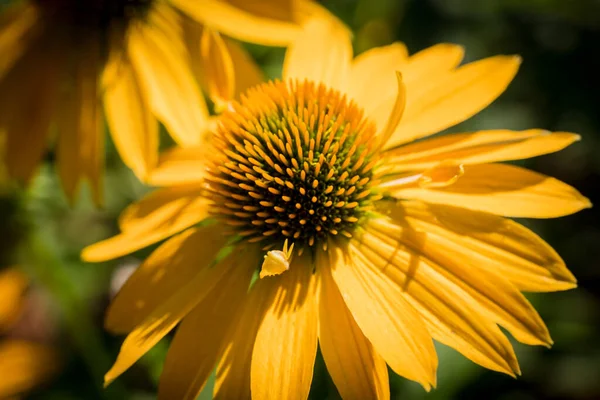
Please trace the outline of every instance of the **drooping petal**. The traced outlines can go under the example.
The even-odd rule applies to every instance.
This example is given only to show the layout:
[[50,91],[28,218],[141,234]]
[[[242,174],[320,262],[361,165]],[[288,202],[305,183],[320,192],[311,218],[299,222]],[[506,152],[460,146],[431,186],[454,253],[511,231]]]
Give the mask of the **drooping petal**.
[[7,7],[2,12],[0,19],[0,53],[2,56],[0,59],[0,79],[24,53],[32,40],[40,32],[37,25],[39,22],[39,9],[30,3],[18,3]]
[[150,173],[148,179],[148,183],[154,186],[167,186],[196,184],[200,183],[206,175],[206,149],[202,146],[182,147],[174,147],[163,152],[159,156],[157,166]]
[[119,220],[120,225],[123,232],[113,237],[86,247],[81,254],[82,258],[89,262],[95,262],[104,261],[125,255],[157,242],[175,234],[203,220],[208,216],[208,200],[201,196],[199,188],[192,186],[180,186],[176,187],[157,190],[140,201],[129,206],[123,213]]
[[273,293],[268,287],[272,284],[268,279],[257,281],[248,294],[247,300],[236,318],[237,322],[228,332],[225,341],[226,345],[222,357],[217,366],[214,394],[214,399],[248,399],[252,396],[250,390],[251,364],[252,354],[257,332],[264,316],[271,304]]
[[158,123],[152,113],[147,94],[142,87],[138,77],[128,59],[124,57],[115,46],[105,68],[102,80],[104,93],[105,114],[113,141],[123,161],[140,179],[144,180],[151,169],[156,165],[158,149]]
[[5,399],[9,399],[19,395],[23,392],[29,390],[42,383],[47,379],[56,371],[59,364],[58,355],[56,352],[44,345],[18,340],[3,340],[0,344],[0,382],[0,398]]
[[[357,241],[353,244],[360,255],[395,282],[405,295],[408,302],[419,312],[433,338],[454,348],[475,362],[487,368],[513,375],[520,372],[515,354],[510,343],[491,318],[487,317],[481,307],[477,307],[477,300],[469,295],[456,280],[444,273],[438,265],[425,254],[421,254],[401,242],[408,234],[402,236],[402,232],[387,232],[383,235],[371,226],[367,226]],[[427,240],[426,236],[419,237],[414,233],[415,240]]]
[[306,399],[309,393],[317,349],[317,336],[318,314],[316,298],[317,288],[316,278],[312,271],[309,256],[296,256],[290,266],[290,270],[278,276],[265,278],[269,284],[259,289],[271,292],[271,302],[260,324],[254,345],[251,364],[251,391],[253,399]]
[[1,158],[6,165],[7,171],[10,176],[24,182],[29,182],[37,168],[47,146],[47,137],[57,101],[60,75],[65,59],[62,53],[62,44],[48,36],[42,36],[33,42],[19,59],[0,81],[0,132],[5,134],[4,154]]
[[436,84],[427,86],[429,90],[422,91],[416,94],[411,92],[411,87],[407,82],[407,103],[404,116],[394,135],[390,139],[386,147],[390,148],[435,133],[459,123],[474,115],[486,107],[504,91],[515,75],[520,64],[520,58],[515,56],[496,56],[468,64],[457,69],[449,74],[442,74],[441,78],[431,77]]
[[558,151],[579,140],[579,135],[565,132],[552,133],[541,129],[533,129],[522,131],[500,130],[482,131],[471,133],[452,134],[430,139],[389,150],[387,153],[394,172],[432,168],[438,163],[445,160],[450,160],[459,164],[475,164],[524,159]]
[[21,310],[23,294],[28,285],[29,281],[23,273],[15,269],[11,268],[0,272],[0,333],[2,332],[16,320]]
[[243,268],[250,263],[255,262],[248,255],[246,251],[236,251],[212,267],[199,270],[196,275],[170,297],[162,301],[160,305],[151,312],[125,339],[115,363],[105,376],[105,385],[109,384],[130,367],[170,331],[203,300],[208,297],[213,297],[214,290],[221,290],[226,277],[234,273],[239,268]]
[[128,52],[134,69],[139,77],[148,101],[158,119],[165,124],[169,132],[180,145],[192,145],[200,143],[202,134],[207,126],[208,113],[206,105],[193,76],[188,57],[183,41],[183,31],[180,27],[179,15],[169,4],[157,3],[152,9],[147,22],[140,22],[130,29],[128,45]]
[[289,79],[308,80],[324,84],[328,87],[340,90],[343,92],[347,90],[347,82],[350,71],[352,56],[352,46],[348,29],[339,23],[323,19],[313,19],[306,23],[303,29],[303,34],[289,46],[285,57],[283,69],[283,79]]
[[352,317],[332,277],[329,268],[317,266],[320,276],[321,290],[319,304],[319,343],[327,369],[343,399],[390,399],[389,384],[386,363],[366,338]]
[[98,87],[98,80],[101,57],[99,45],[99,40],[91,40],[85,48],[79,49],[80,55],[75,66],[73,85],[65,91],[57,119],[58,131],[57,149],[58,169],[64,190],[69,199],[74,203],[82,179],[89,179],[95,203],[99,206],[102,202],[101,184],[104,149],[104,133]]
[[411,185],[405,185],[391,191],[394,197],[405,199],[415,199],[434,204],[443,204],[500,215],[513,217],[552,218],[571,214],[591,206],[591,203],[574,188],[558,180],[520,167],[502,164],[465,165],[463,175],[453,184],[443,187],[420,187],[418,183]]
[[222,354],[226,345],[225,336],[246,299],[251,277],[257,265],[249,260],[260,260],[260,252],[246,252],[245,257],[250,261],[243,265],[239,265],[221,281],[217,287],[184,318],[169,348],[160,380],[158,391],[158,398],[168,400],[172,399],[195,400],[205,384],[218,359]]
[[125,283],[111,303],[107,311],[105,321],[105,329],[114,333],[122,334],[130,332],[166,299],[171,297],[196,275],[200,270],[211,265],[219,251],[226,244],[226,238],[220,225],[212,225],[204,227],[190,229],[168,240],[156,250],[142,263]]
[[[237,7],[233,4],[218,0],[171,0],[171,3],[204,25],[240,40],[264,45],[277,46],[284,46],[290,43],[300,32],[299,26],[294,22],[275,19],[256,13],[252,13]],[[270,7],[280,7],[287,2],[271,2]]]
[[385,210],[395,221],[411,218],[410,223],[415,230],[427,232],[430,238],[443,237],[455,244],[452,251],[472,259],[477,268],[494,272],[506,278],[521,291],[553,291],[570,289],[576,286],[576,279],[567,269],[564,262],[554,250],[535,233],[512,220],[485,213],[472,211],[459,208],[440,205],[427,205],[419,202],[411,201],[390,207]]
[[435,386],[436,379],[437,357],[431,337],[422,319],[416,311],[403,297],[400,287],[381,272],[354,253],[347,254],[348,249],[344,249],[330,246],[327,259],[318,261],[321,268],[330,268],[334,280],[347,306],[359,327],[375,349],[395,372],[402,376],[420,383],[426,390],[430,390],[432,385]]

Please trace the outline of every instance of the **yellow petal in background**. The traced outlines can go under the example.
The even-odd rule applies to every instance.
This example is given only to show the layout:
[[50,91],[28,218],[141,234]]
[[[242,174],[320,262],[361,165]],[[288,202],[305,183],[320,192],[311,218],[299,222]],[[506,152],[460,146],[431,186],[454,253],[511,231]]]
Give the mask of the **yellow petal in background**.
[[307,399],[313,375],[313,370],[317,349],[317,336],[318,314],[316,298],[316,280],[310,264],[310,256],[296,256],[290,266],[290,270],[279,276],[260,281],[268,284],[255,289],[265,290],[271,293],[271,302],[259,327],[254,345],[251,366],[251,390],[253,399]]
[[167,186],[196,184],[200,183],[206,175],[206,149],[202,146],[182,147],[174,147],[161,153],[159,157],[157,166],[150,173],[148,179],[148,183],[154,186]]
[[461,164],[475,164],[524,159],[559,151],[580,139],[580,135],[564,132],[553,133],[540,129],[532,129],[524,131],[493,130],[470,133],[451,134],[392,149],[386,153],[390,160],[394,172],[431,168],[441,161],[449,160]]
[[[204,100],[194,79],[188,57],[187,52],[183,51],[183,29],[173,29],[172,25],[179,26],[181,17],[169,5],[160,3],[153,8],[152,13],[160,14],[155,16],[149,16],[150,21],[146,23],[140,23],[131,29],[129,34],[128,51],[134,69],[143,88],[143,92],[155,115],[167,128],[169,132],[180,145],[192,145],[200,143],[203,131],[207,128],[208,112]],[[152,22],[153,18],[167,20],[162,24]]]
[[431,336],[418,313],[403,297],[400,288],[380,271],[354,254],[336,247],[328,249],[329,259],[319,262],[325,267],[328,263],[332,275],[347,306],[360,329],[393,371],[402,376],[420,383],[428,391],[436,382],[437,357]]
[[156,165],[158,149],[158,123],[152,113],[147,94],[143,91],[139,79],[129,61],[123,57],[119,50],[114,49],[105,70],[103,80],[105,113],[114,143],[123,161],[140,179],[144,180],[151,169]]
[[347,399],[390,399],[387,367],[384,361],[365,337],[347,308],[341,295],[331,275],[329,266],[317,266],[320,276],[321,290],[319,304],[319,343],[327,369],[333,380],[342,398]]
[[72,203],[76,200],[77,192],[82,179],[89,179],[95,203],[99,206],[102,202],[102,171],[104,155],[104,133],[98,87],[99,71],[101,58],[98,40],[92,40],[85,48],[79,49],[80,55],[74,71],[75,78],[71,86],[66,89],[61,104],[57,121],[58,133],[57,146],[58,170],[65,193]]
[[341,23],[323,19],[313,19],[305,24],[302,35],[288,47],[284,61],[283,72],[283,79],[310,80],[344,92],[346,91],[351,66],[352,56],[351,32]]
[[[158,389],[158,398],[168,400],[172,399],[195,400],[204,386],[226,345],[224,338],[232,324],[235,317],[247,298],[247,293],[251,278],[256,266],[251,260],[260,258],[259,252],[246,252],[245,257],[249,260],[246,264],[237,265],[235,269],[223,278],[217,287],[184,318],[174,337],[167,354]],[[209,247],[210,243],[204,243],[200,246]]]
[[[447,75],[433,87],[415,96],[411,91],[411,87],[407,82],[407,103],[402,122],[388,143],[388,147],[393,147],[443,130],[459,123],[474,115],[483,109],[503,93],[517,72],[521,59],[516,56],[496,56],[465,65]],[[419,79],[429,79],[425,76]]]
[[482,211],[504,216],[538,218],[552,218],[571,214],[591,206],[591,202],[570,186],[553,178],[516,166],[501,164],[464,165],[464,174],[454,184],[440,188],[424,188],[417,185],[409,186],[404,186],[392,191],[393,196],[404,199],[415,199],[434,204],[445,204],[477,211]]
[[29,283],[27,276],[13,268],[0,271],[0,333],[9,327],[17,318],[21,310],[23,295]]
[[105,375],[105,385],[109,384],[130,367],[142,356],[155,345],[204,299],[211,296],[214,290],[221,290],[226,281],[225,277],[229,276],[236,270],[254,262],[245,251],[235,251],[213,267],[199,270],[196,275],[170,297],[163,300],[127,337],[124,342],[114,365]]
[[209,28],[205,27],[202,31],[200,42],[200,51],[202,63],[203,75],[209,96],[219,111],[225,108],[227,102],[233,100],[235,93],[235,79],[234,64],[224,40],[219,33]]
[[137,269],[125,283],[108,308],[104,324],[106,329],[114,333],[124,334],[130,332],[166,299],[171,297],[194,277],[201,270],[211,265],[219,251],[226,244],[226,238],[220,225],[210,225],[210,226],[190,229],[168,240],[150,255]]
[[22,56],[29,45],[31,40],[39,33],[39,29],[36,29],[36,24],[39,23],[39,11],[37,7],[32,4],[26,3],[17,3],[3,10],[0,16],[0,53],[2,56],[0,59],[0,80],[14,63]]
[[[270,46],[285,46],[298,36],[300,30],[299,26],[291,21],[284,21],[272,18],[267,15],[249,12],[230,3],[218,0],[170,0],[171,3],[204,25],[240,40]],[[288,1],[279,1],[273,0],[268,3],[270,7],[287,7]]]

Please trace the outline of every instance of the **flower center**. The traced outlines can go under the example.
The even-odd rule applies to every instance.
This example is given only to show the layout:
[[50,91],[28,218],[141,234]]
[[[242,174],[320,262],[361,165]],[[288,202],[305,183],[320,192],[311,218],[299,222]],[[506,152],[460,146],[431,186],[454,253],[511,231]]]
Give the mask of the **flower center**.
[[248,91],[239,103],[232,103],[228,111],[223,114],[212,141],[214,147],[209,169],[208,188],[214,201],[212,213],[234,229],[237,233],[251,242],[266,241],[265,249],[280,245],[287,239],[301,249],[319,244],[325,248],[330,237],[351,237],[354,229],[379,195],[373,191],[373,168],[378,160],[374,152],[375,125],[363,117],[363,111],[335,90],[309,82],[282,82],[277,81],[263,84]]

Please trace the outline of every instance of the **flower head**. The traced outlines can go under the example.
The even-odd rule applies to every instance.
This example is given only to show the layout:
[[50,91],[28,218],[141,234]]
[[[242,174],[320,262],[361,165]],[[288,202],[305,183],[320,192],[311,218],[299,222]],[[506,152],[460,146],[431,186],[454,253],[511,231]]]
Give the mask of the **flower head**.
[[[268,1],[260,6],[238,1],[193,0],[27,0],[6,7],[0,16],[0,139],[3,152],[1,156],[10,176],[26,182],[31,178],[44,153],[49,133],[55,126],[58,132],[56,147],[59,174],[66,193],[70,199],[76,197],[81,180],[89,180],[97,203],[101,202],[101,178],[103,161],[104,133],[103,122],[105,117],[114,142],[125,164],[145,181],[157,162],[159,122],[164,125],[177,143],[183,145],[199,145],[208,126],[208,110],[189,65],[190,55],[201,53],[204,64],[202,80],[209,85],[209,94],[214,101],[225,102],[235,95],[234,88],[241,90],[261,79],[243,48],[234,42],[220,36],[219,31],[243,40],[272,45],[285,45],[299,32],[299,23],[308,15],[325,12],[310,1]],[[198,37],[197,31],[202,31],[203,41]]]
[[[498,326],[504,327],[521,343],[549,346],[552,342],[546,326],[520,291],[556,291],[575,287],[576,281],[557,254],[536,234],[506,217],[556,218],[590,206],[590,202],[571,187],[552,178],[498,161],[522,159],[559,150],[578,140],[578,135],[537,130],[519,131],[497,130],[449,135],[421,141],[416,140],[448,128],[480,111],[504,91],[516,72],[521,59],[513,56],[497,56],[461,66],[462,47],[447,44],[435,46],[409,57],[402,43],[371,50],[353,59],[348,31],[331,21],[316,20],[306,24],[304,36],[295,41],[286,54],[282,81],[267,82],[248,91],[220,117],[209,147],[174,149],[166,153],[157,174],[165,186],[127,209],[120,219],[121,234],[85,249],[83,258],[94,262],[118,257],[173,236],[154,251],[118,294],[108,312],[105,326],[115,332],[130,332],[106,381],[111,382],[180,322],[170,348],[159,387],[159,398],[195,398],[216,364],[216,398],[307,398],[318,345],[337,389],[344,398],[390,398],[386,364],[395,372],[429,389],[436,384],[437,359],[432,340],[447,344],[486,368],[514,375],[520,371],[512,346]],[[251,279],[262,266],[264,279]]]

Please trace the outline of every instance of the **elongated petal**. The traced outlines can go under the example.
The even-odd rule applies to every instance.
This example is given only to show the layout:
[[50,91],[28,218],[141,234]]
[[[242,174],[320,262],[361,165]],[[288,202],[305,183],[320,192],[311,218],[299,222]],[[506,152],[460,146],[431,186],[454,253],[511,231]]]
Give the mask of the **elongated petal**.
[[115,363],[105,376],[105,385],[109,384],[130,367],[170,331],[204,299],[211,296],[215,290],[221,290],[225,278],[238,268],[253,262],[244,251],[235,251],[213,267],[202,269],[190,280],[170,297],[162,301],[160,305],[151,312],[125,339]]
[[58,170],[65,193],[73,204],[82,179],[89,179],[95,203],[99,206],[102,202],[101,182],[104,150],[104,133],[98,87],[98,79],[101,60],[99,41],[93,40],[85,49],[79,49],[80,56],[75,67],[75,77],[72,87],[65,91],[65,96],[62,100],[57,121],[59,133],[57,143]]
[[[183,43],[183,33],[181,29],[176,30],[172,29],[173,21],[178,21],[179,16],[169,5],[160,3],[154,6],[150,16],[148,23],[140,23],[130,30],[128,51],[134,68],[139,77],[153,111],[156,115],[165,125],[170,133],[177,142],[183,145],[193,145],[200,143],[202,131],[207,127],[208,112],[206,105],[195,82]],[[164,23],[152,23],[156,19],[165,19]]]
[[205,219],[208,215],[208,201],[200,195],[199,188],[182,186],[157,191],[126,209],[119,220],[123,233],[85,248],[82,253],[82,258],[89,262],[99,262],[119,257],[125,255],[171,236]]
[[197,184],[201,182],[206,175],[206,151],[203,146],[193,146],[191,147],[175,147],[161,153],[159,157],[157,167],[149,173],[148,183],[155,186],[169,186],[178,185]]
[[349,85],[349,95],[362,106],[368,115],[370,110],[375,108],[381,101],[394,95],[394,89],[397,85],[396,72],[401,70],[408,60],[408,53],[405,45],[401,43],[395,43],[388,46],[374,48],[363,53],[356,57],[353,62],[350,74]]
[[322,83],[329,87],[345,91],[350,71],[352,56],[352,48],[349,31],[342,24],[322,19],[313,19],[306,23],[302,35],[288,47],[284,62],[283,73],[283,79],[311,80],[318,83]]
[[290,266],[290,270],[276,277],[269,277],[269,284],[260,289],[271,292],[272,300],[259,327],[254,345],[251,366],[251,391],[253,399],[307,399],[313,375],[313,368],[317,350],[317,329],[318,321],[316,295],[316,278],[312,272],[309,256],[296,256]]
[[357,324],[376,350],[393,370],[400,375],[420,383],[426,390],[430,390],[432,385],[435,386],[436,378],[437,357],[431,337],[422,319],[412,306],[404,300],[400,287],[373,266],[364,261],[355,254],[344,254],[347,249],[335,248],[328,250],[328,259],[319,261],[319,265],[325,267],[329,264],[332,275],[348,308]]
[[447,160],[462,164],[474,164],[523,159],[529,158],[558,151],[579,140],[579,135],[565,132],[552,133],[541,129],[533,129],[524,131],[494,130],[447,135],[396,148],[387,152],[394,171],[403,171],[433,168],[437,163]]
[[[290,43],[300,32],[299,26],[291,21],[283,21],[248,12],[229,3],[217,0],[170,0],[174,5],[201,23],[215,30],[244,41],[271,46],[284,46]],[[272,6],[278,6],[276,1]]]
[[273,299],[273,291],[267,287],[272,284],[267,278],[256,282],[251,289],[245,304],[236,317],[237,322],[228,332],[225,341],[226,345],[221,359],[217,367],[214,394],[214,399],[249,399],[251,395],[250,388],[251,366],[252,354],[257,332],[266,313]]
[[34,41],[22,56],[4,76],[0,83],[0,132],[6,135],[4,147],[3,161],[6,165],[7,171],[10,176],[24,182],[29,182],[37,168],[47,146],[47,137],[58,96],[59,82],[64,61],[61,51],[62,44],[50,37],[43,36]]
[[16,320],[21,310],[23,293],[24,294],[29,282],[26,276],[20,271],[11,268],[0,272],[0,333],[2,332]]
[[[403,114],[406,102],[406,96],[405,87],[403,83],[401,74],[398,71],[397,76],[397,91],[393,105],[390,111],[385,113],[387,119],[385,124],[379,134],[380,136],[378,139],[382,145],[385,144],[396,129],[400,121]],[[377,118],[377,120],[382,118]]]
[[105,328],[114,333],[124,334],[130,332],[166,299],[172,296],[187,283],[201,270],[211,265],[220,249],[225,245],[226,239],[220,225],[210,225],[210,226],[190,229],[168,240],[156,250],[143,262],[126,282],[111,303],[107,311],[105,322]]
[[426,231],[431,238],[444,237],[456,244],[452,251],[470,257],[478,268],[493,271],[504,277],[522,291],[553,291],[570,289],[576,287],[576,280],[565,266],[564,262],[554,250],[535,233],[512,220],[485,213],[472,211],[459,208],[439,205],[427,205],[419,202],[409,201],[385,210],[395,221],[411,217],[411,223],[415,230]]
[[247,89],[263,82],[264,78],[263,74],[259,66],[246,49],[236,42],[228,38],[224,38],[224,41],[234,66],[234,80],[235,84],[234,87],[233,98],[239,98],[240,94],[245,92]]
[[144,180],[149,172],[155,165],[157,161],[158,145],[158,123],[152,114],[147,95],[144,91],[132,66],[128,60],[123,58],[118,50],[114,50],[106,66],[103,78],[105,113],[114,143],[124,163],[135,172],[140,179]]
[[390,395],[387,368],[385,362],[366,338],[352,317],[331,275],[330,268],[326,266],[318,266],[320,274],[321,290],[319,304],[319,341],[324,360],[328,370],[342,398],[347,399],[389,399]]
[[235,80],[234,63],[224,40],[219,33],[209,28],[203,28],[200,43],[203,76],[209,96],[219,109],[223,108],[227,102],[233,99],[235,94]]
[[[487,368],[513,375],[520,372],[515,354],[509,341],[496,325],[494,320],[487,317],[481,307],[477,307],[477,300],[461,288],[461,283],[444,273],[435,261],[402,243],[408,235],[400,230],[387,232],[383,235],[368,226],[354,246],[366,260],[372,263],[398,285],[406,295],[409,302],[421,315],[428,329],[435,339],[456,349],[475,362]],[[415,233],[415,240],[428,240],[425,235],[420,237]]]
[[442,43],[430,47],[419,52],[409,57],[408,61],[401,69],[406,84],[410,86],[411,92],[419,86],[434,77],[455,69],[462,61],[464,54],[464,48],[458,45],[446,43]]
[[29,3],[19,3],[6,7],[0,16],[0,53],[2,56],[0,59],[0,79],[24,53],[29,45],[32,39],[39,34],[39,8]]
[[245,256],[248,260],[247,264],[236,266],[235,270],[224,277],[217,287],[185,317],[178,329],[167,354],[158,390],[158,398],[168,400],[172,399],[195,400],[205,384],[218,359],[222,354],[226,344],[224,338],[247,297],[247,293],[251,278],[256,266],[251,260],[259,260],[260,254],[256,252],[246,252]]
[[23,392],[29,390],[42,383],[47,379],[56,371],[59,364],[58,358],[58,354],[46,346],[30,342],[19,340],[5,340],[0,343],[0,377],[0,398],[7,399],[20,395]]
[[440,131],[463,121],[480,111],[492,102],[504,91],[515,75],[520,64],[520,58],[515,56],[496,56],[468,64],[459,68],[455,72],[446,75],[433,87],[415,96],[411,91],[411,87],[407,84],[407,95],[408,101],[403,119],[397,130],[388,143],[390,148]]
[[572,187],[553,178],[522,168],[510,165],[498,164],[485,164],[464,167],[464,175],[453,184],[449,186],[437,188],[422,188],[418,184],[403,186],[392,192],[396,198],[410,199],[417,199],[428,203],[449,205],[511,217],[552,218],[571,214],[591,206],[590,202]]

